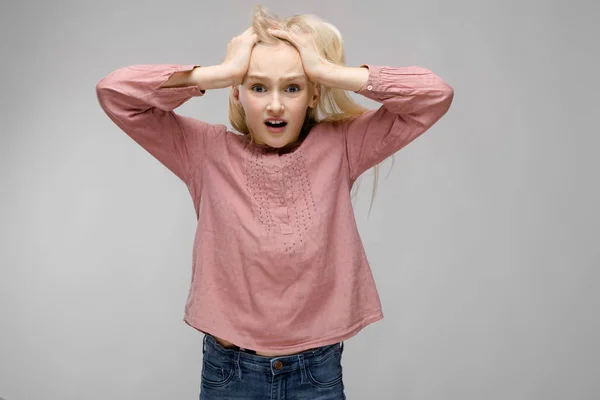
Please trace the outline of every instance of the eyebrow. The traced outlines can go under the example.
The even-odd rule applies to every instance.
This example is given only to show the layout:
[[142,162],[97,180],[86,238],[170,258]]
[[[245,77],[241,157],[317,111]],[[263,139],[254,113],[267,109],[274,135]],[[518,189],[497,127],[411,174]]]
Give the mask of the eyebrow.
[[[297,79],[303,79],[306,77],[303,75],[287,75],[289,76],[285,76],[280,80],[285,81],[289,81]],[[247,75],[248,80],[249,79],[264,79],[269,80],[269,77],[265,75],[256,74]]]

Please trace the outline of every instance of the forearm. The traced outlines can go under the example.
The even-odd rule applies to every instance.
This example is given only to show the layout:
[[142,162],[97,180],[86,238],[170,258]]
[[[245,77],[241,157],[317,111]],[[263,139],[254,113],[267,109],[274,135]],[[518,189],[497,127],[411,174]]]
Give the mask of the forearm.
[[335,65],[324,65],[315,78],[316,82],[328,87],[351,91],[359,91],[366,83],[369,77],[369,71],[367,67],[351,67]]
[[174,73],[167,82],[164,83],[161,87],[165,88],[176,87],[198,86],[199,89],[204,90],[216,89],[221,88],[225,88],[233,84],[233,77],[227,68],[222,65],[214,65],[216,66],[197,67],[190,71],[178,72]]

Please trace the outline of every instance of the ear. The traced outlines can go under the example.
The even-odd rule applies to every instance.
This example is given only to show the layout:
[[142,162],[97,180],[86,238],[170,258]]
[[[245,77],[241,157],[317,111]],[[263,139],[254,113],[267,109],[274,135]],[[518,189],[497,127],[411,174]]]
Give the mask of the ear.
[[232,88],[232,95],[235,103],[239,105],[240,104],[239,93],[239,88],[237,85],[233,85]]
[[320,94],[319,85],[315,84],[313,84],[314,88],[313,89],[313,94],[309,103],[309,107],[312,108],[316,107],[316,106],[318,103],[320,96]]

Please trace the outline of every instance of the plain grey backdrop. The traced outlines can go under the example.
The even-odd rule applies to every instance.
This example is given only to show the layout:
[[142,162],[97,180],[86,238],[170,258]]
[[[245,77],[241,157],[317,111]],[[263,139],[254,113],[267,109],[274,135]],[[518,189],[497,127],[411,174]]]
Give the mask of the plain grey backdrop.
[[[383,304],[385,318],[347,341],[342,364],[348,399],[465,400],[548,399],[552,400],[600,399],[599,322],[600,141],[597,120],[599,101],[598,4],[591,1],[340,1],[263,1],[277,15],[315,13],[336,25],[344,35],[348,64],[421,65],[443,77],[456,90],[452,109],[430,130],[383,165],[379,190],[369,217],[372,171],[364,176],[355,211]],[[1,57],[0,226],[0,397],[10,400],[196,399],[199,393],[202,335],[182,321],[190,277],[195,214],[186,186],[115,126],[99,108],[94,85],[112,70],[131,64],[173,63],[211,65],[222,62],[228,41],[248,27],[254,2],[244,1],[2,1],[0,12]],[[177,112],[227,126],[227,89],[188,101]],[[376,102],[356,97],[363,104],[377,108]]]

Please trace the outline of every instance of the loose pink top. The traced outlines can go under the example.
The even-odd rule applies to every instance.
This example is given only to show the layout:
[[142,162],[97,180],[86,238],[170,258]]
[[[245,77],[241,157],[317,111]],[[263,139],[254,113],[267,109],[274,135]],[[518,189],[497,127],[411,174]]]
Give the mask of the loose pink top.
[[370,65],[368,82],[357,93],[382,104],[380,108],[341,122],[322,122],[313,127],[303,141],[282,151],[250,143],[245,136],[228,130],[224,125],[212,124],[178,114],[173,110],[191,98],[205,95],[198,87],[160,88],[174,72],[192,70],[195,65],[131,65],[112,72],[97,84],[97,94],[102,110],[130,137],[183,181],[191,194],[197,217],[197,226],[193,248],[192,280],[185,308],[185,322],[199,331],[217,336],[243,347],[262,352],[293,353],[346,340],[368,325],[383,318],[381,303],[354,217],[350,193],[353,182],[364,172],[398,151],[425,132],[447,112],[453,99],[453,89],[439,77],[427,69],[417,66],[396,68]]

